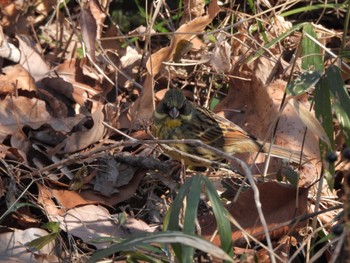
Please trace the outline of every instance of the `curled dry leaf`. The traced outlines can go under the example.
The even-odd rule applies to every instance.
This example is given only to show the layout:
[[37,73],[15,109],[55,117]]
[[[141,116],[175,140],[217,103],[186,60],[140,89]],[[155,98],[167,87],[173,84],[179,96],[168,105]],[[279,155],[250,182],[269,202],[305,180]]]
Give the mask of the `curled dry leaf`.
[[[96,22],[97,29],[96,32],[96,36],[98,40],[100,39],[103,28],[106,15],[103,11],[101,6],[99,2],[101,1],[94,0],[90,0],[88,4],[89,4],[88,8],[90,11]],[[105,5],[107,5],[106,2]],[[104,8],[106,8],[105,6]]]
[[92,128],[85,131],[79,131],[74,133],[65,140],[64,144],[65,144],[64,148],[59,153],[72,153],[81,150],[102,139],[106,129],[103,123],[104,120],[103,105],[95,101],[96,108],[92,115],[93,124]]
[[146,170],[138,170],[134,175],[130,182],[126,185],[119,187],[118,190],[119,192],[107,197],[100,194],[92,190],[85,190],[80,193],[82,197],[83,197],[87,200],[97,201],[106,205],[113,206],[114,206],[132,197],[135,193],[141,181],[145,175],[146,174]]

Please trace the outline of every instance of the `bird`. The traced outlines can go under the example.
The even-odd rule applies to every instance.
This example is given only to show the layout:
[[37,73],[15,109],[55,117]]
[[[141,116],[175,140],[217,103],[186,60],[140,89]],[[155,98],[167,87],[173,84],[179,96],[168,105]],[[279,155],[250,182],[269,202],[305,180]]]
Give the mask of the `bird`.
[[207,147],[202,147],[197,145],[186,143],[181,143],[181,139],[186,139],[199,140],[203,143],[227,154],[262,152],[266,154],[269,153],[275,157],[287,159],[291,162],[300,163],[300,153],[291,150],[284,147],[273,144],[270,152],[270,143],[264,143],[248,133],[240,127],[232,122],[195,103],[188,100],[185,96],[181,89],[169,89],[157,106],[152,116],[152,122],[151,131],[154,136],[161,140],[178,140],[178,143],[171,143],[166,149],[165,153],[174,159],[179,161],[183,160],[185,164],[196,166],[211,166],[206,163],[203,164],[198,158],[191,158],[191,156],[200,157],[209,161],[221,162],[223,157]]

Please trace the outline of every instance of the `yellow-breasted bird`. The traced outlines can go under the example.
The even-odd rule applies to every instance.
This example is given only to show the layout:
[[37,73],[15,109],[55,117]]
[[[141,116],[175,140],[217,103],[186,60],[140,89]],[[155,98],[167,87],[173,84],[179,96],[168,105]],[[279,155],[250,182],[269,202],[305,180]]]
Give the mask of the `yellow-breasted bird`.
[[[209,110],[187,100],[182,91],[178,89],[171,89],[166,92],[164,97],[159,103],[153,114],[152,132],[158,139],[167,140],[192,139],[201,140],[203,143],[229,154],[251,152],[259,152],[268,153],[270,144],[266,143],[264,144],[246,132],[235,124],[226,119],[215,114]],[[169,145],[170,146],[185,153],[204,158],[213,161],[219,161],[223,158],[210,150],[205,148],[187,144],[179,143]],[[281,146],[272,145],[271,155],[277,157],[286,159],[298,163],[300,158],[299,154]],[[178,150],[174,152],[167,150],[166,153],[175,159],[179,160],[183,159],[186,164],[197,166],[208,166],[197,162],[197,161],[182,155]]]

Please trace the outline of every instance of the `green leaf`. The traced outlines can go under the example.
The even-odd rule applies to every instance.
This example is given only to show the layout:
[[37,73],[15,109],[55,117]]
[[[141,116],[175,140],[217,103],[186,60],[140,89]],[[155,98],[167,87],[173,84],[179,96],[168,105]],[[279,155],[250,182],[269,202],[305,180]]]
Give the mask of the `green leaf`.
[[[179,192],[176,197],[167,213],[163,222],[163,229],[164,231],[173,230],[180,230],[179,222],[179,218],[182,214],[182,209],[184,202],[185,199],[190,189],[193,178],[189,178],[189,179],[185,181],[185,182],[179,190]],[[182,258],[183,254],[182,248],[181,244],[176,243],[172,245],[172,247],[176,256],[180,259]]]
[[60,223],[58,222],[49,222],[44,224],[43,223],[42,228],[46,229],[50,232],[54,233],[58,233],[60,229],[59,230]]
[[59,233],[57,232],[53,232],[55,233],[51,233],[42,237],[37,238],[33,240],[30,242],[26,243],[26,246],[34,248],[38,250],[39,250],[54,240],[59,236]]
[[298,77],[287,84],[287,93],[290,95],[294,96],[298,96],[303,94],[307,92],[315,86],[319,81],[321,79],[322,75],[319,71],[307,71],[298,76]]

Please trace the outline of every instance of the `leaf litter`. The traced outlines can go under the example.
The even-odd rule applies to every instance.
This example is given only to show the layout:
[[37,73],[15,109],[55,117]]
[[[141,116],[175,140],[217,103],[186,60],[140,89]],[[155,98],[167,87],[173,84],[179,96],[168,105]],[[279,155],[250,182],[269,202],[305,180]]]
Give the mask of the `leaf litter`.
[[[159,153],[153,143],[142,143],[136,139],[151,139],[148,129],[153,110],[168,88],[181,87],[197,103],[205,105],[215,96],[221,99],[213,111],[241,126],[252,135],[305,154],[311,161],[296,167],[274,158],[265,171],[267,157],[244,154],[237,156],[251,166],[257,181],[266,181],[257,184],[270,235],[275,243],[277,257],[290,253],[287,245],[298,246],[306,239],[301,233],[310,227],[305,214],[313,212],[317,191],[316,186],[322,166],[319,154],[318,139],[327,140],[322,129],[307,131],[306,126],[321,127],[314,114],[308,93],[285,99],[285,92],[291,71],[301,70],[299,59],[292,67],[292,61],[281,58],[291,51],[277,44],[271,46],[260,56],[255,56],[267,40],[272,41],[293,28],[290,22],[277,15],[270,20],[265,35],[255,33],[254,39],[247,29],[253,19],[245,19],[242,12],[237,14],[243,22],[235,26],[236,34],[222,33],[226,20],[218,31],[212,26],[223,13],[217,2],[212,0],[205,12],[198,10],[193,18],[184,16],[179,26],[170,33],[166,45],[150,49],[147,45],[156,45],[157,30],[139,27],[131,28],[125,35],[116,27],[106,22],[108,7],[91,0],[83,6],[70,9],[66,3],[56,9],[49,5],[38,5],[28,10],[29,3],[2,2],[3,16],[1,22],[4,52],[0,53],[9,65],[2,66],[0,104],[1,173],[0,198],[8,200],[0,206],[3,212],[0,251],[1,258],[10,260],[15,257],[26,262],[70,260],[77,258],[83,263],[95,249],[108,248],[112,243],[141,233],[158,231],[178,190],[177,177],[179,168]],[[226,201],[226,207],[238,225],[232,225],[232,236],[235,253],[262,259],[268,256],[267,249],[248,246],[252,242],[262,244],[266,237],[256,209],[256,200],[253,190],[237,188],[237,182],[245,188],[250,188],[232,172],[212,171],[210,176]],[[199,219],[202,236],[220,247],[220,240],[215,234],[217,225],[208,206],[209,202],[204,197]],[[59,222],[60,238],[49,240],[39,252],[27,248],[25,244],[51,233],[38,227],[49,221]],[[347,176],[347,166],[344,157],[336,171],[335,191],[346,191],[341,183]],[[323,187],[324,208],[339,204],[335,192]],[[322,217],[325,235],[329,234],[335,212],[327,212]],[[20,21],[32,20],[39,39],[30,33],[29,25],[22,23],[17,29],[10,24],[20,17]],[[198,173],[187,168],[186,177]],[[75,246],[64,246],[62,239]],[[325,256],[331,253],[330,248],[325,250]],[[15,218],[19,218],[17,223],[9,223]],[[48,23],[45,27],[40,24],[44,20]],[[163,164],[169,169],[159,169]],[[292,171],[296,178],[290,179]]]

